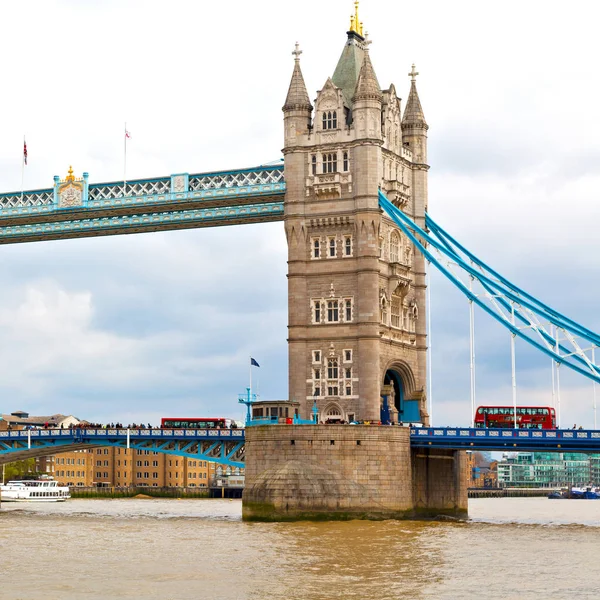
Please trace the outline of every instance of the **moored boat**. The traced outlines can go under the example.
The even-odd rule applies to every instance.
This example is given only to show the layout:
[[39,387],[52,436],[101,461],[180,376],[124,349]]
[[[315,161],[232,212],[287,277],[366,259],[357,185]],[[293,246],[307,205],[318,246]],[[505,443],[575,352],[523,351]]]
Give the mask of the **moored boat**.
[[44,502],[55,502],[64,501],[70,498],[70,489],[66,486],[60,486],[57,481],[48,479],[42,480],[18,480],[10,481],[6,484],[0,486],[0,501],[11,502],[25,502],[29,501]]

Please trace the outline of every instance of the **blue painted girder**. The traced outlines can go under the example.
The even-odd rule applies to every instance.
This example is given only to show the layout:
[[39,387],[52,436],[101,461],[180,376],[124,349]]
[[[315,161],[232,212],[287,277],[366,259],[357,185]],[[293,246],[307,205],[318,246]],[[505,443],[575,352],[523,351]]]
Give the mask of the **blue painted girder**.
[[78,429],[68,430],[50,429],[52,430],[0,431],[0,464],[23,459],[94,447],[109,446],[153,451],[237,467],[244,467],[245,433],[243,429],[223,430],[172,430],[150,429],[131,430],[117,429]]
[[550,430],[504,429],[455,428],[411,428],[410,439],[412,448],[429,448],[465,450],[533,451],[579,452],[596,453],[600,452],[600,431],[590,430]]

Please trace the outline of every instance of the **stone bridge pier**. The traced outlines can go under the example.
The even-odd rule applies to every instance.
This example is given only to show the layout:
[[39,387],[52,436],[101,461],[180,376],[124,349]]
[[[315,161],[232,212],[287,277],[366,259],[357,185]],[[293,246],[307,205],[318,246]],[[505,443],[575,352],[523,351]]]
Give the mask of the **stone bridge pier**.
[[246,431],[246,485],[243,496],[243,519],[251,521],[447,518],[463,518],[467,516],[467,491],[466,460],[462,451],[410,449],[410,429],[403,427],[365,426],[357,425],[269,425],[248,427]]

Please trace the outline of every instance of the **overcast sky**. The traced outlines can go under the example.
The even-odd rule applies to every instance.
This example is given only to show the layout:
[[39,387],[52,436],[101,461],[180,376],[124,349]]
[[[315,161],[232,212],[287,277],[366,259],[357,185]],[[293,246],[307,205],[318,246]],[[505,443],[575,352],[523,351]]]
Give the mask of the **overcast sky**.
[[[0,191],[20,190],[23,133],[27,136],[29,162],[25,174],[25,188],[46,188],[72,164],[77,176],[87,170],[92,183],[123,178],[123,122],[132,134],[128,149],[128,179],[248,167],[279,159],[283,143],[281,111],[292,71],[294,42],[301,42],[303,74],[312,99],[333,72],[343,47],[353,6],[351,0],[230,2],[99,0],[35,0],[1,4],[3,73],[0,106]],[[415,3],[362,0],[361,17],[372,41],[371,57],[382,87],[394,82],[401,98],[408,97],[410,65],[416,62],[420,98],[429,124],[430,214],[450,233],[515,283],[598,332],[600,145],[600,90],[597,63],[598,6],[590,1],[505,0],[501,3],[426,1]],[[34,414],[65,413],[92,420],[158,421],[161,416],[242,415],[236,397],[248,385],[248,356],[254,356],[262,366],[254,371],[263,398],[287,398],[287,252],[282,223],[5,246],[0,249],[0,413],[22,409]],[[432,288],[434,422],[465,425],[470,421],[468,303],[436,276]],[[479,311],[477,315],[477,399],[480,404],[511,403],[510,343],[508,334]],[[550,360],[538,358],[517,342],[518,402],[551,403]],[[563,425],[593,424],[591,381],[561,373]]]

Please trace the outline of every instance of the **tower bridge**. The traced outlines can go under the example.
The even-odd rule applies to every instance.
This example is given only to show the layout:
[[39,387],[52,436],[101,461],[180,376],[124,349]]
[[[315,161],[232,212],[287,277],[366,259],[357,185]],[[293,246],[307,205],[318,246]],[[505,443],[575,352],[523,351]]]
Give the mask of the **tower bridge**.
[[299,404],[300,417],[308,420],[314,412],[318,421],[421,422],[424,428],[306,425],[249,427],[235,439],[190,438],[188,434],[113,432],[10,434],[0,436],[0,458],[77,445],[124,444],[233,464],[245,461],[244,518],[273,520],[302,518],[403,517],[467,514],[464,449],[596,449],[599,432],[551,432],[431,428],[428,401],[427,263],[440,270],[467,298],[471,307],[478,305],[511,333],[552,358],[557,370],[559,364],[598,382],[600,371],[593,354],[600,337],[507,281],[458,243],[428,215],[428,126],[417,90],[415,65],[409,72],[410,86],[404,107],[394,84],[382,89],[375,71],[357,5],[337,64],[319,90],[313,107],[300,65],[301,50],[296,44],[291,79],[283,107],[284,165],[199,174],[177,173],[167,177],[108,183],[90,183],[89,175],[57,177],[48,189],[0,195],[0,244],[16,243],[283,220],[288,247],[288,336],[289,398]]

